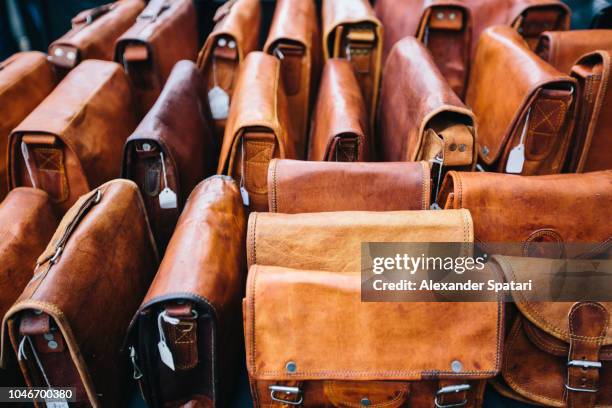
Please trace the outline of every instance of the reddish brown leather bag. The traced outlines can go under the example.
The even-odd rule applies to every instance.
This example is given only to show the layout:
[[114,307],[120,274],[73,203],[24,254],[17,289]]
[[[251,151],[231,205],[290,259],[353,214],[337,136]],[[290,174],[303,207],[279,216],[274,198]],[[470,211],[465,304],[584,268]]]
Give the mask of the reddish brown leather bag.
[[204,178],[216,172],[218,150],[210,122],[204,85],[200,73],[192,61],[180,61],[172,71],[164,88],[156,103],[126,142],[124,152],[122,176],[134,180],[139,187],[143,197],[151,225],[160,253],[164,252],[185,202],[194,187]]
[[305,144],[299,140],[299,133],[293,124],[281,78],[280,61],[274,57],[261,52],[251,52],[242,65],[227,123],[218,168],[218,174],[226,174],[239,181],[245,205],[256,211],[266,211],[268,206],[267,183],[268,163],[274,158],[302,159],[302,155],[299,151],[299,147]]
[[198,51],[198,32],[196,10],[192,0],[152,0],[137,18],[135,24],[117,40],[115,47],[115,60],[123,65],[134,86],[134,94],[139,118],[143,117],[155,102],[176,62],[183,59],[195,61]]
[[494,171],[526,175],[561,173],[571,138],[576,97],[576,81],[568,76],[563,74],[541,59],[529,49],[527,43],[510,27],[497,26],[487,30],[482,34],[471,73],[466,102],[473,110],[477,118],[479,159],[484,168]]
[[325,61],[331,58],[341,58],[349,60],[353,66],[362,91],[369,116],[370,124],[374,125],[378,97],[378,93],[382,69],[383,29],[381,22],[377,19],[368,0],[324,0],[322,7],[323,36],[322,41],[323,53]]
[[[234,374],[242,339],[240,301],[243,295],[246,275],[245,250],[246,217],[238,185],[227,176],[213,176],[199,184],[190,196],[157,274],[139,310],[132,321],[128,343],[131,349],[135,372],[146,400],[151,407],[197,406],[202,407],[222,406],[235,382]],[[159,347],[160,335],[164,337],[167,351],[161,356]]]
[[[274,15],[263,50],[281,60],[281,71],[288,102],[296,128],[300,133],[300,139],[305,141],[308,134],[310,112],[313,103],[321,68],[321,42],[317,18],[316,6],[314,0],[279,0],[276,4]],[[304,152],[304,145],[299,152]]]
[[422,210],[428,209],[430,204],[430,170],[427,162],[364,163],[317,162],[273,159],[270,163],[268,175],[269,212],[288,213],[303,213],[333,211],[377,211]]
[[130,319],[144,295],[158,265],[158,256],[148,223],[144,206],[136,185],[128,180],[114,180],[81,197],[64,217],[44,252],[38,258],[33,277],[19,298],[6,314],[3,321],[2,344],[2,362],[6,362],[12,344],[28,386],[37,387],[74,387],[77,404],[85,406],[122,406],[130,395],[126,393],[129,382],[128,359],[120,351]]
[[308,152],[308,160],[317,161],[370,161],[372,157],[373,144],[370,135],[370,129],[367,110],[352,66],[349,61],[338,59],[329,59],[325,65],[313,115]]
[[2,111],[2,121],[0,121],[0,201],[4,198],[8,191],[8,164],[6,152],[8,150],[9,136],[11,131],[50,93],[57,82],[51,66],[47,61],[45,54],[38,52],[23,52],[14,55],[0,63],[0,106],[11,107]]
[[197,65],[202,72],[206,87],[218,143],[222,144],[226,120],[229,113],[232,98],[238,78],[240,64],[250,52],[258,49],[261,14],[261,6],[259,0],[229,0],[218,8],[213,19],[215,26],[207,38],[205,43],[198,56]]
[[145,3],[141,0],[121,0],[83,11],[73,18],[71,30],[49,45],[49,56],[51,62],[63,71],[73,68],[82,61],[88,59],[113,60],[114,48],[115,41],[135,23],[137,15],[145,8]]
[[9,164],[10,188],[21,186],[33,186],[46,191],[63,212],[71,207],[81,194],[85,194],[91,189],[117,176],[120,170],[123,144],[135,126],[129,80],[119,65],[113,62],[91,60],[83,63],[69,73],[45,100],[12,131],[9,143]]

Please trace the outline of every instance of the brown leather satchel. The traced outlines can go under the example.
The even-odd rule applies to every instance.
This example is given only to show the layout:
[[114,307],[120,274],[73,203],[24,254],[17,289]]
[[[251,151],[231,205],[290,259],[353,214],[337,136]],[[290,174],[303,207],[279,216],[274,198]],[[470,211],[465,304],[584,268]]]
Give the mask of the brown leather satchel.
[[[316,6],[314,0],[279,0],[276,4],[274,15],[263,50],[281,60],[281,69],[284,86],[288,102],[296,128],[300,133],[300,139],[305,141],[308,134],[310,112],[313,103],[321,68],[321,42],[317,18]],[[299,152],[303,152],[307,146],[303,146]]]
[[497,26],[486,30],[481,36],[470,78],[466,101],[477,117],[479,159],[484,168],[500,172],[528,175],[559,173],[563,167],[572,132],[576,95],[576,81],[545,62],[529,49],[526,42],[511,27]]
[[87,193],[90,189],[118,176],[121,164],[121,153],[124,142],[135,126],[130,87],[128,79],[120,66],[113,62],[89,60],[72,70],[44,101],[13,130],[9,143],[9,176],[10,188],[21,186],[32,186],[47,191],[53,201],[64,211],[71,207],[80,195]]
[[[524,292],[511,291],[518,312],[506,336],[501,379],[495,381],[494,386],[501,393],[509,397],[533,404],[540,404],[551,407],[607,407],[612,405],[612,328],[610,324],[610,315],[612,311],[612,302],[595,302],[591,301],[565,302],[542,301],[553,297],[556,286],[554,280],[560,278],[569,261],[563,260],[505,257],[495,256],[492,263],[496,265],[507,281],[524,282],[531,280],[540,293],[535,299]],[[609,260],[606,269],[610,271]]]
[[126,393],[129,382],[128,358],[119,352],[130,319],[144,295],[158,265],[158,256],[148,223],[144,206],[136,185],[129,180],[114,180],[103,185],[80,198],[64,217],[44,252],[39,257],[32,278],[19,298],[6,314],[3,321],[2,344],[2,363],[6,362],[11,345],[18,356],[20,367],[28,385],[34,387],[73,387],[77,404],[96,406],[122,406],[128,397]]
[[123,65],[134,86],[134,95],[139,117],[143,117],[155,102],[176,62],[183,59],[195,61],[198,51],[198,31],[195,7],[192,0],[152,0],[138,17],[135,24],[117,40],[115,47],[115,60]]
[[195,186],[204,178],[216,172],[218,149],[211,127],[204,85],[200,73],[192,61],[180,61],[175,66],[160,96],[154,106],[125,143],[122,176],[133,180],[140,188],[147,210],[153,233],[161,253],[163,253],[173,231],[185,201]]
[[267,183],[268,163],[274,158],[302,159],[303,155],[299,151],[299,147],[305,144],[299,140],[299,133],[293,124],[281,78],[280,61],[276,58],[261,52],[251,52],[242,65],[228,119],[219,162],[218,173],[228,175],[239,181],[244,203],[253,210],[266,211],[268,207]]
[[113,60],[114,46],[116,40],[133,25],[138,15],[145,7],[145,3],[141,0],[120,0],[80,12],[72,20],[72,29],[51,44],[48,51],[50,61],[63,72],[73,68],[82,61],[88,59]]
[[368,0],[323,0],[322,11],[323,37],[322,41],[323,53],[325,61],[331,58],[341,58],[349,60],[353,66],[364,97],[371,125],[374,125],[381,73],[383,42],[383,28],[381,23],[376,17]]
[[350,163],[330,162],[317,162],[273,159],[270,163],[268,175],[269,212],[288,213],[302,213],[336,211],[377,211],[422,210],[428,209],[430,205],[430,169],[427,162]]
[[0,106],[11,108],[2,109],[2,119],[0,123],[0,201],[4,198],[8,191],[8,164],[6,152],[8,147],[10,133],[52,90],[57,82],[51,66],[47,61],[45,54],[33,51],[18,53],[0,63]]
[[133,319],[128,340],[134,366],[134,378],[138,378],[144,396],[150,407],[199,406],[204,407],[223,406],[222,402],[228,397],[229,386],[234,384],[233,369],[238,360],[242,337],[240,301],[243,295],[246,275],[245,252],[246,216],[238,185],[228,176],[213,176],[199,184],[190,196],[157,274],[139,310]]
[[338,59],[329,59],[325,65],[313,115],[308,152],[308,160],[315,161],[342,161],[347,162],[371,160],[373,147],[370,135],[369,123],[367,110],[352,66],[349,61]]
[[566,171],[584,172],[608,169],[612,169],[612,147],[610,135],[612,131],[612,43],[609,51],[596,51],[580,58],[571,70],[571,76],[577,80],[578,101],[576,126],[569,152]]
[[198,56],[197,65],[202,72],[206,87],[216,135],[220,145],[223,140],[225,125],[229,113],[231,101],[238,77],[240,64],[250,52],[258,48],[261,14],[261,6],[259,0],[229,0],[218,8],[213,19],[215,26],[207,38],[205,43]]

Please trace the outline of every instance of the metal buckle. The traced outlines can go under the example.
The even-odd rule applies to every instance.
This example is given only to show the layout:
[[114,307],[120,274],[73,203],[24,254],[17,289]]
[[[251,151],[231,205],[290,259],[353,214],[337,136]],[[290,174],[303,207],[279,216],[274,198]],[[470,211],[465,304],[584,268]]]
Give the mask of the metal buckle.
[[440,408],[447,408],[460,407],[466,405],[468,402],[467,398],[462,401],[462,402],[454,404],[441,404],[438,399],[438,396],[445,394],[462,392],[465,391],[469,391],[472,387],[468,384],[461,384],[448,386],[443,387],[437,391],[434,401],[435,407]]
[[[568,367],[579,367],[583,369],[602,369],[602,363],[598,361],[578,360],[569,360],[567,364]],[[577,392],[596,393],[598,392],[598,389],[588,388],[578,388],[572,387],[566,382],[564,387],[568,390]]]
[[[301,404],[303,401],[303,396],[301,395],[301,391],[299,387],[293,387],[272,385],[269,386],[270,392],[270,396],[273,401],[296,406]],[[286,395],[291,395],[291,394],[299,396],[299,400],[295,401],[287,400],[280,397],[276,396],[277,393],[282,393]]]

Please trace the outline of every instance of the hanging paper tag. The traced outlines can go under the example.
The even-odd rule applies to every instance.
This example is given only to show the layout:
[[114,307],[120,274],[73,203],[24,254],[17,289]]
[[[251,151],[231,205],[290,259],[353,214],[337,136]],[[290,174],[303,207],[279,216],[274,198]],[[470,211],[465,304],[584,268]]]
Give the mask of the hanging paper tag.
[[229,95],[222,88],[218,86],[214,86],[208,93],[209,104],[211,110],[212,118],[216,120],[225,119],[228,117],[230,100]]
[[167,345],[165,341],[161,340],[163,341],[158,342],[158,348],[161,359],[164,364],[168,366],[171,370],[175,371],[175,367],[172,354]]
[[160,192],[159,197],[160,208],[165,209],[172,209],[177,208],[177,197],[176,193],[172,190],[167,187]]
[[47,408],[69,408],[69,406],[68,402],[64,399],[60,400],[56,399],[50,400],[46,399],[45,402]]
[[520,143],[511,150],[509,154],[508,159],[506,166],[506,173],[519,174],[522,172],[525,159],[525,147],[523,143]]
[[241,185],[240,190],[240,191],[243,203],[245,206],[249,206],[250,203],[249,194],[245,187]]

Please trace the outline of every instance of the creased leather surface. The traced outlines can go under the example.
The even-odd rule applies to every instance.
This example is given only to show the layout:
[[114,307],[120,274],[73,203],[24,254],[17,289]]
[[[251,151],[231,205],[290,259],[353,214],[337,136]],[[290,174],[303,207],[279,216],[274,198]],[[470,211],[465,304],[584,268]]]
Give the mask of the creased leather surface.
[[558,70],[563,73],[569,74],[572,67],[582,55],[598,50],[608,50],[612,49],[612,30],[599,29],[601,30],[546,31],[541,35],[535,51],[538,55],[548,62]]
[[407,210],[424,210],[429,208],[430,200],[430,174],[428,162],[361,163],[317,162],[273,159],[269,165],[268,180],[269,208],[271,212],[286,213],[301,213],[335,211],[384,211]]

